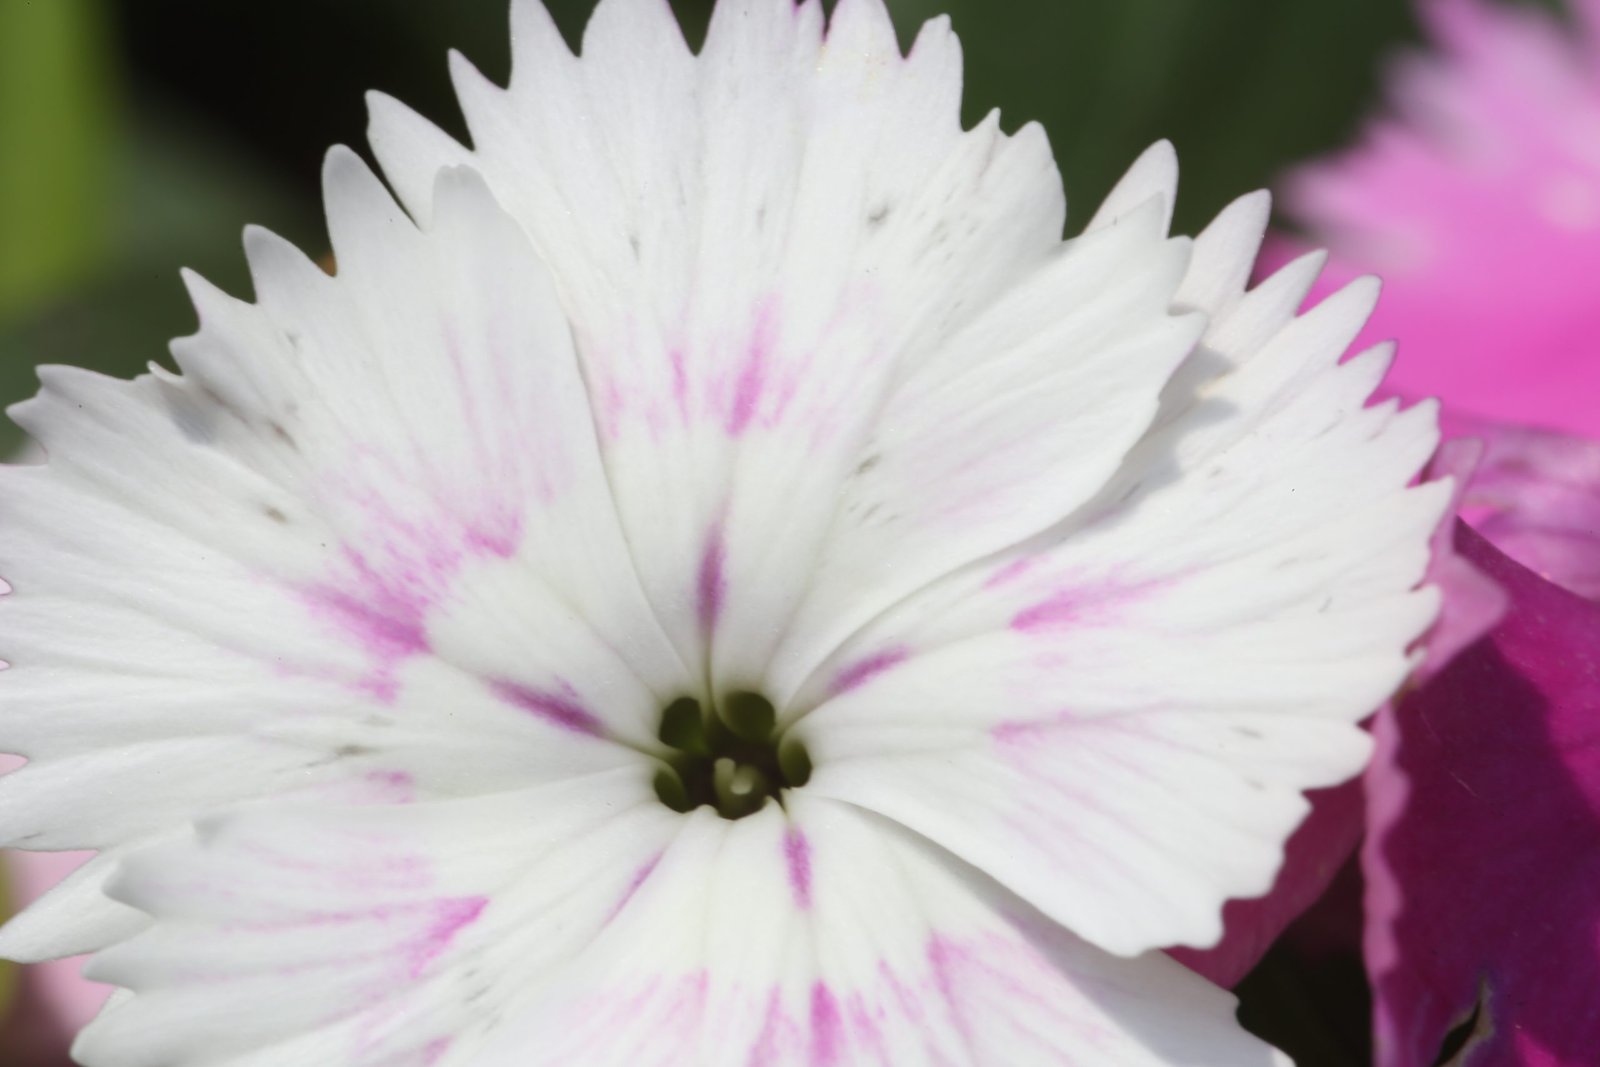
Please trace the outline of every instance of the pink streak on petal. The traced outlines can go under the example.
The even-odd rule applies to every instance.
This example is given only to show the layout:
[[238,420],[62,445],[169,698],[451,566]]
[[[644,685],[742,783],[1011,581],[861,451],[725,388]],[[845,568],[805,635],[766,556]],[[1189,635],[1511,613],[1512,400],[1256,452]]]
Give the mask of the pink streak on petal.
[[669,351],[669,358],[672,374],[672,391],[680,416],[686,419],[689,413],[688,382],[686,367],[686,354],[683,348],[675,346]]
[[829,694],[836,696],[859,688],[885,672],[904,662],[911,655],[908,649],[897,646],[876,653],[853,663],[839,671],[830,685]]
[[494,528],[490,527],[469,529],[466,534],[464,543],[473,555],[496,557],[502,559],[509,559],[514,556],[521,542],[520,524],[508,527]]
[[440,583],[442,574],[453,573],[459,563],[458,557],[436,556],[415,576],[408,574],[402,582],[381,575],[363,556],[353,550],[345,550],[343,574],[336,579],[300,590],[299,597],[312,617],[357,646],[372,664],[370,672],[356,687],[387,703],[396,697],[395,674],[400,664],[410,658],[430,651],[425,619],[435,598],[427,585]]
[[1498,628],[1377,722],[1378,752],[1366,776],[1371,823],[1362,858],[1368,884],[1365,953],[1374,995],[1378,1067],[1430,1067],[1446,1032],[1470,1012],[1482,993],[1492,1031],[1464,1062],[1532,1067],[1571,1067],[1591,1063],[1600,1035],[1594,992],[1600,985],[1600,773],[1600,607],[1539,578],[1465,527],[1457,528],[1457,551],[1511,594],[1511,610]]
[[751,1052],[748,1067],[770,1067],[778,1061],[780,1047],[787,1043],[785,1039],[792,1028],[792,1024],[783,1010],[781,991],[775,987],[768,995],[763,1016],[763,1023]]
[[359,519],[361,528],[337,549],[325,576],[294,590],[312,618],[357,647],[372,665],[364,678],[353,684],[383,701],[394,700],[397,673],[404,660],[428,653],[427,618],[450,594],[464,568],[476,560],[513,558],[522,541],[521,504],[511,500],[438,501],[438,513],[422,519],[401,511],[370,484],[373,479],[408,477],[410,470],[384,455],[361,455],[352,465],[356,473],[323,485],[319,491],[337,500],[340,508]]
[[408,772],[395,770],[370,772],[362,778],[370,790],[354,790],[358,797],[364,792],[366,803],[413,803],[417,798],[417,789],[415,777]]
[[725,548],[722,529],[719,523],[707,538],[701,557],[696,581],[697,615],[702,630],[709,632],[714,628],[721,612],[726,593],[725,564]]
[[784,851],[789,885],[797,906],[803,910],[809,910],[812,903],[812,870],[810,844],[803,831],[791,826],[784,836]]
[[664,853],[658,853],[637,869],[616,904],[607,916],[603,925],[610,923],[627,907],[639,890],[655,871],[663,858]]
[[437,907],[435,921],[408,953],[408,973],[411,978],[418,978],[431,963],[446,951],[463,929],[477,921],[490,901],[486,897],[471,897],[440,901]]
[[333,588],[323,587],[307,591],[303,598],[314,615],[332,623],[354,641],[374,660],[387,663],[428,652],[429,646],[422,619],[422,611],[417,605],[381,592],[370,600]]
[[489,683],[490,689],[501,699],[533,714],[544,721],[568,731],[593,736],[603,734],[603,724],[571,695],[554,694],[506,681],[498,680]]
[[770,370],[769,363],[776,336],[774,307],[771,302],[765,302],[757,310],[755,324],[735,386],[726,428],[729,434],[736,437],[742,435],[754,419],[763,393],[767,387]]
[[958,1009],[964,1002],[958,983],[957,971],[961,961],[961,949],[953,942],[936,936],[929,942],[925,951],[935,986],[943,1003],[950,1010],[950,1019],[968,1047],[975,1047],[975,1038],[966,1015]]
[[1151,586],[1125,586],[1107,582],[1103,584],[1060,589],[1018,612],[1011,621],[1011,628],[1022,633],[1048,633],[1075,626],[1100,624],[1108,620],[1118,609],[1134,602],[1140,594]]
[[1002,587],[1024,576],[1040,563],[1041,557],[1037,555],[1029,555],[1012,561],[992,574],[984,583],[984,588],[989,589]]
[[840,1054],[842,1050],[842,1030],[841,1017],[835,996],[824,982],[819,981],[812,986],[810,1009],[811,1047],[810,1063],[815,1067],[832,1067],[840,1062]]

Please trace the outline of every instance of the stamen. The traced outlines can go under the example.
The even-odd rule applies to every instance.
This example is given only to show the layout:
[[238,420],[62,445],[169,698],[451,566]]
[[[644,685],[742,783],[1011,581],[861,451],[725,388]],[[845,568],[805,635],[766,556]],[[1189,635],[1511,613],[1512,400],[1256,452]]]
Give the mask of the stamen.
[[784,790],[804,785],[811,773],[810,757],[799,739],[778,734],[776,708],[765,696],[755,692],[735,691],[723,697],[709,715],[699,701],[689,696],[673,700],[664,708],[656,736],[668,747],[654,783],[658,799],[675,811],[686,812],[700,806],[711,806],[725,818],[738,819],[762,810],[770,798],[781,803]]

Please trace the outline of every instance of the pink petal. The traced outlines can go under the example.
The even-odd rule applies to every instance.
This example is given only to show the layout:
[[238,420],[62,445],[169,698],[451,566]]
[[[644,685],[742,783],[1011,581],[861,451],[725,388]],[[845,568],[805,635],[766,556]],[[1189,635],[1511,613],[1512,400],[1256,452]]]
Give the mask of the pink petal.
[[1387,293],[1367,328],[1370,339],[1399,337],[1403,348],[1389,386],[1404,395],[1438,395],[1448,408],[1600,437],[1600,407],[1592,401],[1600,378],[1600,359],[1592,339],[1600,313],[1591,296],[1600,264],[1600,163],[1590,149],[1600,118],[1600,34],[1573,35],[1544,14],[1479,0],[1446,0],[1423,5],[1436,47],[1397,66],[1391,85],[1391,117],[1376,121],[1354,150],[1294,174],[1284,189],[1287,209],[1334,252],[1327,284],[1369,270],[1384,275]]
[[1445,419],[1446,433],[1472,435],[1483,442],[1483,455],[1462,502],[1462,516],[1497,548],[1550,581],[1589,599],[1600,599],[1600,443],[1549,431],[1494,423],[1461,416]]
[[1379,717],[1377,757],[1367,777],[1373,828],[1362,857],[1368,879],[1366,955],[1376,995],[1377,1067],[1429,1067],[1449,1032],[1479,1010],[1472,1063],[1574,1067],[1590,1063],[1599,1044],[1600,910],[1594,890],[1600,877],[1600,608],[1539,578],[1463,527],[1456,532],[1459,552],[1511,594],[1511,613],[1489,639],[1472,647],[1416,695]]
[[1456,530],[1461,522],[1453,516],[1461,510],[1467,495],[1473,491],[1481,470],[1479,463],[1483,449],[1479,442],[1470,439],[1446,441],[1430,464],[1429,477],[1454,479],[1452,511],[1435,529],[1428,580],[1445,594],[1440,615],[1425,640],[1425,657],[1415,680],[1421,682],[1431,678],[1459,653],[1490,632],[1503,617],[1510,603],[1504,591],[1490,578],[1456,551]]

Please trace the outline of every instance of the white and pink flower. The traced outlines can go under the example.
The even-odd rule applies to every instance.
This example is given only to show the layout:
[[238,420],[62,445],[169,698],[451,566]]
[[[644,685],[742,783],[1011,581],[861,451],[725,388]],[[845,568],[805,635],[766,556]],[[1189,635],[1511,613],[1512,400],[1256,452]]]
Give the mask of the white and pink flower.
[[202,328],[173,346],[177,365],[126,383],[56,367],[16,417],[48,450],[48,466],[6,468],[0,481],[0,573],[13,584],[0,637],[0,742],[31,761],[0,781],[0,831],[12,847],[98,850],[98,857],[0,932],[0,949],[24,959],[94,951],[90,974],[122,988],[75,1048],[94,1067],[708,1064],[1267,1065],[1282,1060],[1233,1021],[1231,999],[1157,950],[1217,941],[1224,901],[1266,892],[1312,789],[1359,773],[1372,745],[1357,724],[1402,684],[1438,601],[1421,583],[1449,487],[1413,484],[1438,439],[1433,406],[1365,405],[1390,363],[1386,347],[1343,361],[1377,294],[1366,280],[1296,317],[1321,262],[1311,256],[1246,290],[1268,211],[1264,195],[1242,198],[1194,241],[1167,236],[1177,164],[1164,143],[1142,157],[1079,236],[1064,242],[1061,184],[1041,130],[959,127],[960,51],[945,21],[930,22],[903,57],[880,0],[842,0],[828,27],[815,0],[724,0],[696,56],[659,0],[602,2],[575,59],[536,2],[514,4],[515,75],[505,90],[456,64],[470,150],[387,98],[373,97],[371,140],[390,189],[344,148],[329,155],[324,184],[337,277],[260,230],[247,236],[255,304],[189,279]]

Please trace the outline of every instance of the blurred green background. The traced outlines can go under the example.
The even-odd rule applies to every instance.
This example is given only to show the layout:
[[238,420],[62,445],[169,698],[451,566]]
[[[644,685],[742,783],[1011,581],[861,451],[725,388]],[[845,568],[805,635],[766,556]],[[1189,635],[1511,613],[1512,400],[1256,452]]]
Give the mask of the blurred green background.
[[[176,271],[189,265],[236,293],[248,293],[238,235],[248,221],[267,225],[319,255],[325,248],[317,194],[320,157],[331,143],[361,144],[365,123],[363,90],[380,87],[460,133],[446,73],[445,50],[458,47],[496,80],[509,71],[505,0],[278,0],[262,4],[195,0],[0,0],[0,404],[32,394],[34,364],[66,361],[125,376],[164,356],[167,339],[194,328]],[[951,14],[968,51],[967,121],[999,106],[1008,128],[1039,119],[1051,135],[1076,218],[1082,219],[1139,151],[1160,136],[1175,140],[1184,169],[1177,227],[1191,233],[1235,195],[1271,183],[1288,166],[1343,144],[1377,101],[1385,62],[1420,36],[1409,0],[888,0],[908,44],[919,22],[942,11]],[[1366,1038],[1359,960],[1312,961],[1291,944],[1277,949],[1242,989],[1246,1019],[1293,1051],[1302,1067],[1362,1063]],[[594,0],[551,0],[550,6],[574,43]],[[692,43],[703,34],[711,0],[676,0]],[[7,423],[0,450],[20,439]]]

